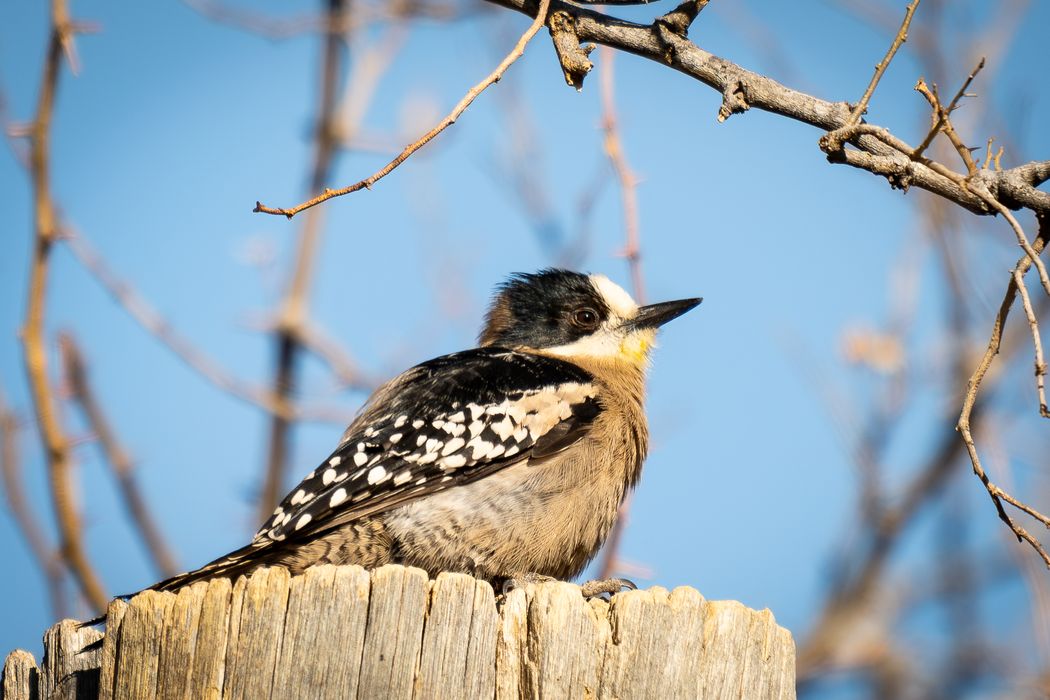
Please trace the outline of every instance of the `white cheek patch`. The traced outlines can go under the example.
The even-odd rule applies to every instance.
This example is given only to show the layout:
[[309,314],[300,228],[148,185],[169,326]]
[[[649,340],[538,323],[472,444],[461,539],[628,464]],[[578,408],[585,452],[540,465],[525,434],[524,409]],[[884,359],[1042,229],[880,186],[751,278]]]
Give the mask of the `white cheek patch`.
[[622,333],[612,327],[622,322],[620,319],[613,317],[594,333],[567,344],[543,349],[548,353],[561,356],[572,357],[577,356],[600,357],[618,357],[621,353],[621,347],[624,337]]

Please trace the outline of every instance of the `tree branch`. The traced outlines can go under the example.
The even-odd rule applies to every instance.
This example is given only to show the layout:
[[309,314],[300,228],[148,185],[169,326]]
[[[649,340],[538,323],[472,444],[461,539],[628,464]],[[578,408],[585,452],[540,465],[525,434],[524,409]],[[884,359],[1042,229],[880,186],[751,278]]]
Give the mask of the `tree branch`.
[[[550,12],[565,12],[572,16],[576,34],[581,42],[590,41],[632,53],[668,66],[709,86],[723,96],[718,118],[724,120],[733,114],[756,108],[793,119],[829,133],[848,125],[852,107],[844,102],[828,102],[790,88],[706,51],[673,30],[660,18],[648,25],[625,21],[560,0],[550,0]],[[911,158],[914,148],[894,148],[871,134],[860,134],[852,141],[857,149],[843,149],[828,158],[883,176],[896,188],[919,187],[958,204],[974,213],[985,215],[995,213],[985,202],[957,182],[943,175],[929,165],[930,161],[916,161]],[[1046,180],[1050,161],[1031,163],[999,172],[981,171],[976,176],[997,199],[1009,208],[1028,208],[1038,212],[1050,212],[1050,194],[1036,189],[1036,185]],[[487,0],[493,3],[534,17],[538,8],[537,0]]]
[[985,486],[1001,520],[1013,531],[1018,540],[1028,542],[1050,569],[1050,555],[1037,539],[1007,513],[1003,505],[1003,500],[1036,519],[1050,529],[1050,519],[1014,498],[991,481],[982,465],[971,429],[971,416],[983,380],[1001,346],[1006,319],[1023,283],[1023,277],[1044,248],[1050,236],[1050,217],[1040,216],[1039,221],[1039,232],[1032,246],[1032,255],[1027,254],[1018,260],[1012,272],[1004,297],[997,314],[986,350],[969,380],[957,426],[970,459],[974,472]]

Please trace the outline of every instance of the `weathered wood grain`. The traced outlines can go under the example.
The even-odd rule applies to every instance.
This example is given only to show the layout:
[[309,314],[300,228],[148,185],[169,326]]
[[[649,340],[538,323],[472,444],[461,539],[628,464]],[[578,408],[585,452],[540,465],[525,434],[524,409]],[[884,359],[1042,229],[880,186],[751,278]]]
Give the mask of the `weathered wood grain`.
[[34,700],[38,697],[39,679],[39,670],[32,654],[23,650],[15,650],[7,656],[3,669],[2,683],[0,683],[0,696],[6,700]]
[[233,586],[228,579],[216,579],[208,582],[201,595],[201,605],[193,656],[188,673],[186,685],[181,695],[174,692],[170,697],[191,700],[199,699],[215,700],[221,697],[225,676],[230,613]]
[[371,577],[372,586],[369,607],[369,622],[365,634],[365,642],[361,665],[358,698],[411,698],[421,645],[429,582],[426,573],[420,569],[388,566],[373,570]]
[[516,588],[498,601],[488,583],[463,574],[442,574],[431,582],[422,570],[391,566],[368,572],[360,568],[323,566],[291,578],[284,569],[263,569],[232,584],[224,579],[195,584],[174,594],[147,592],[109,606],[105,634],[66,620],[47,631],[41,668],[27,652],[15,651],[5,661],[0,700],[167,698],[182,700],[233,698],[417,698],[495,698],[499,700],[677,698],[794,698],[795,649],[790,633],[777,625],[770,612],[750,610],[735,601],[709,602],[690,587],[621,592],[610,600],[583,600],[579,587],[561,582]]
[[496,642],[496,700],[516,700],[523,696],[524,672],[523,661],[527,653],[527,623],[528,601],[526,592],[522,587],[509,592],[505,597],[501,611]]
[[611,636],[607,644],[602,673],[600,697],[700,698],[700,665],[703,648],[696,640],[703,640],[704,599],[696,590],[681,587],[670,593],[663,588],[655,587],[645,591],[631,591],[615,596],[610,609]]
[[40,697],[58,700],[77,700],[98,695],[99,673],[102,633],[91,627],[82,627],[80,623],[72,620],[63,620],[49,629],[44,636],[45,653],[42,664],[40,684]]
[[175,601],[175,595],[147,591],[132,598],[120,624],[115,663],[113,697],[117,700],[134,700],[138,698],[149,698],[157,695],[157,675],[165,617]]
[[260,571],[247,578],[241,578],[234,584],[230,617],[226,673],[222,698],[232,700],[253,700],[270,697],[278,652],[281,647],[290,579],[289,573],[284,568],[268,568]]
[[352,698],[358,697],[358,679],[368,617],[370,578],[368,572],[357,566],[336,567],[327,565],[310,569],[303,575],[292,579],[282,647],[278,657],[272,697],[308,700],[319,696],[318,689],[323,688],[327,697]]
[[100,662],[100,699],[111,700],[113,696],[116,681],[115,674],[117,666],[117,654],[120,628],[128,607],[127,602],[121,599],[115,599],[109,604],[106,617],[105,628],[107,632],[104,637]]
[[532,588],[527,617],[528,633],[525,666],[525,698],[588,698],[597,696],[600,665],[607,622],[598,618],[594,608],[583,599],[577,586],[566,583],[550,583]]
[[426,619],[421,652],[420,666],[415,681],[414,699],[460,697],[471,698],[492,697],[495,689],[495,647],[498,616],[492,589],[487,583],[462,574],[443,573],[431,584],[429,609]]

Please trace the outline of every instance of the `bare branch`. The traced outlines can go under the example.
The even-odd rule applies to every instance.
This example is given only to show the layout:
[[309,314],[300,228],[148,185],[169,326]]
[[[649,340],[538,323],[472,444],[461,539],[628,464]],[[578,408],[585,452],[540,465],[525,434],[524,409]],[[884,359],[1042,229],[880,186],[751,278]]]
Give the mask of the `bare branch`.
[[117,480],[122,499],[138,534],[142,539],[158,572],[167,577],[175,575],[179,568],[145,501],[134,473],[134,466],[129,455],[117,438],[91,388],[82,354],[72,336],[64,333],[59,340],[65,372],[66,381],[72,397],[80,407],[84,416]]
[[1040,542],[1023,527],[1007,514],[1003,504],[1004,500],[1050,527],[1050,519],[1013,498],[990,480],[982,465],[971,430],[971,415],[983,380],[1001,345],[1003,331],[1007,317],[1020,288],[1018,281],[1023,286],[1023,277],[1041,252],[1050,236],[1050,218],[1040,217],[1040,230],[1032,249],[1032,255],[1027,254],[1016,262],[1005,294],[994,322],[990,338],[985,352],[969,380],[957,426],[970,459],[974,472],[985,486],[1001,520],[1013,531],[1018,540],[1028,542],[1050,569],[1050,556]]
[[82,529],[77,515],[69,481],[70,457],[69,443],[59,419],[54,392],[49,380],[44,335],[44,323],[50,256],[58,232],[57,219],[50,189],[49,152],[51,121],[63,50],[72,40],[68,11],[64,0],[52,0],[49,46],[45,62],[37,109],[31,131],[30,167],[34,195],[35,231],[25,324],[22,335],[24,358],[41,441],[48,465],[51,494],[60,536],[62,556],[85,597],[96,610],[103,610],[108,602],[108,597],[84,550],[81,538]]
[[334,197],[342,196],[362,189],[369,188],[396,168],[413,154],[454,123],[473,101],[486,89],[501,78],[506,71],[524,52],[525,46],[542,27],[552,0],[540,0],[536,18],[511,51],[495,69],[479,83],[473,86],[445,118],[419,139],[406,147],[397,157],[377,172],[365,179],[346,187],[338,189],[328,189],[313,198],[291,208],[272,208],[257,202],[254,211],[276,215],[283,215],[290,218],[301,211],[315,206]]
[[[970,73],[951,101],[946,109],[942,109],[936,97],[935,89],[931,92],[921,77],[914,88],[923,94],[934,109],[933,125],[924,140],[917,146],[912,155],[913,159],[918,159],[930,145],[935,137],[943,128],[952,130],[949,137],[954,145],[959,140],[954,130],[950,125],[950,115],[956,109],[961,98],[966,95],[966,91],[976,76],[985,66],[985,59],[982,57],[975,68]],[[964,152],[960,150],[960,155],[964,158],[964,162],[971,157],[968,148]],[[967,163],[970,175],[974,175],[975,169],[969,168],[972,163],[972,157]],[[989,139],[988,145],[989,157],[991,153],[991,139]]]
[[1044,357],[1039,326],[1026,285],[1020,272],[1015,269],[1012,276],[1021,298],[1024,311],[1031,331],[1034,350],[1035,379],[1040,413],[1044,418],[1050,418],[1045,391],[1045,377],[1047,373],[1047,366]]
[[[589,41],[630,52],[668,66],[706,84],[722,95],[723,101],[719,111],[719,119],[753,108],[784,116],[830,132],[847,125],[852,108],[844,102],[828,102],[792,89],[710,53],[658,22],[647,25],[625,21],[559,0],[550,0],[550,11],[563,11],[573,15],[576,35],[583,42]],[[860,133],[855,140],[856,149],[842,149],[829,155],[832,159],[885,177],[894,188],[919,187],[960,205],[974,213],[988,215],[995,211],[954,178],[945,176],[926,161],[912,159],[913,147],[903,151],[868,133]],[[1042,161],[999,172],[981,172],[976,176],[1008,208],[1028,208],[1038,212],[1050,212],[1050,193],[1036,189],[1032,175],[1050,170],[1050,161]],[[537,0],[487,0],[534,17],[538,6]]]
[[[989,192],[978,186],[970,189],[1004,217],[1010,225],[1018,240],[1019,245],[1027,255],[1030,263],[1035,266],[1042,286],[1047,295],[1050,295],[1050,279],[1045,266],[1039,255],[1028,240],[1016,217]],[[1027,271],[1027,265],[1024,270]]]
[[656,21],[662,24],[668,29],[682,38],[687,38],[689,27],[708,4],[710,0],[685,0],[672,11],[660,17]]

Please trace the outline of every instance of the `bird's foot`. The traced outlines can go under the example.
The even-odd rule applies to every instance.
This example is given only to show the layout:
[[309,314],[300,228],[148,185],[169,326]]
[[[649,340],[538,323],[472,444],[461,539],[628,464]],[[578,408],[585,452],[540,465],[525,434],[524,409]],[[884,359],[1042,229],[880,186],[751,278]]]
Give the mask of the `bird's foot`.
[[630,580],[623,578],[610,578],[606,579],[598,579],[589,581],[583,584],[581,588],[583,596],[588,599],[600,596],[607,593],[611,595],[618,593],[622,590],[637,590],[637,586]]
[[513,590],[523,587],[529,584],[535,584],[555,581],[558,580],[552,577],[532,572],[518,573],[506,579],[503,583],[502,588],[502,592],[505,597],[508,594]]

